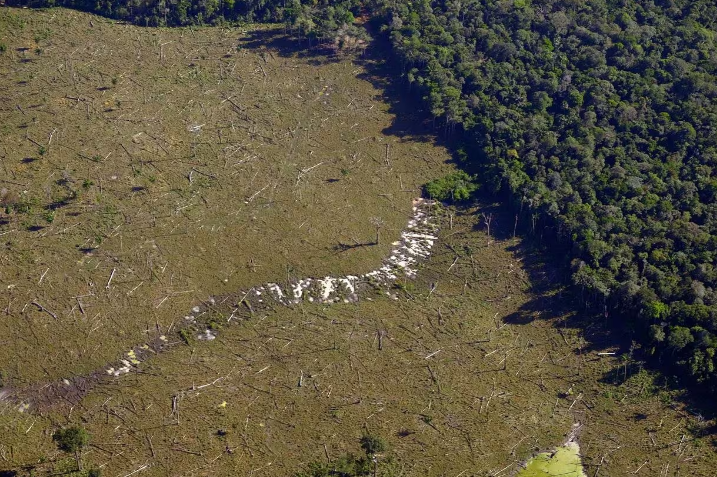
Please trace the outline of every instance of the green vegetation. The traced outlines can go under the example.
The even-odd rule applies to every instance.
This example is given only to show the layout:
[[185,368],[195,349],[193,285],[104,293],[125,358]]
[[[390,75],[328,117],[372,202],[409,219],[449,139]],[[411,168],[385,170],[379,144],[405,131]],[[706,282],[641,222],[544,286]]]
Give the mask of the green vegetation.
[[387,446],[385,441],[380,437],[368,434],[362,437],[360,441],[362,449],[364,450],[367,455],[371,458],[376,454],[386,451]]
[[634,0],[617,5],[597,0],[577,3],[547,2],[540,9],[484,0],[458,9],[446,3],[409,2],[388,7],[390,37],[396,54],[404,61],[408,81],[422,93],[434,116],[443,118],[447,126],[462,128],[461,139],[470,153],[466,164],[481,171],[481,181],[497,192],[504,192],[526,217],[539,216],[538,227],[572,248],[573,282],[587,292],[585,299],[624,320],[644,343],[652,343],[665,364],[679,366],[682,375],[714,387],[717,382],[717,276],[713,266],[717,232],[715,214],[717,150],[713,132],[717,126],[715,107],[717,69],[708,59],[714,46],[714,32],[704,27],[716,13],[712,2],[664,2],[649,8]]
[[425,192],[430,198],[442,201],[446,201],[459,202],[468,200],[471,196],[478,188],[471,177],[463,171],[457,171],[440,178],[429,182],[424,186]]
[[190,331],[186,329],[182,329],[179,333],[181,339],[185,344],[190,345],[193,340],[192,336]]
[[678,366],[685,377],[714,386],[717,382],[715,355],[717,348],[717,274],[714,269],[717,229],[714,204],[717,192],[717,145],[713,132],[717,127],[716,91],[717,68],[709,59],[714,46],[714,31],[706,27],[717,12],[713,1],[656,2],[648,7],[638,0],[614,3],[597,0],[582,2],[546,1],[539,8],[529,4],[483,0],[459,6],[446,2],[405,2],[387,6],[388,28],[395,54],[403,61],[409,83],[425,98],[434,116],[442,118],[448,127],[461,130],[460,139],[469,152],[466,165],[480,171],[481,182],[494,191],[504,193],[526,217],[538,217],[532,228],[553,236],[572,250],[573,282],[585,291],[585,300],[626,322],[643,342],[652,343],[665,364]]
[[89,442],[89,435],[85,429],[77,426],[62,429],[55,432],[52,437],[56,444],[61,451],[74,454],[78,470],[82,471],[81,453],[83,449]]
[[83,428],[77,427],[70,427],[56,431],[53,435],[53,439],[56,443],[59,449],[65,452],[72,453],[80,451],[89,441],[89,436]]
[[[352,454],[345,454],[334,461],[329,463],[315,461],[310,463],[305,470],[296,474],[296,477],[328,477],[332,476],[345,477],[355,477],[372,475],[392,475],[383,472],[384,467],[390,470],[392,461],[380,462],[377,454],[386,451],[386,443],[382,438],[372,435],[365,435],[360,440],[361,446],[365,453],[365,456],[357,457]],[[379,468],[383,471],[379,474]]]
[[553,452],[547,452],[538,454],[527,463],[526,467],[518,472],[516,477],[587,477],[583,470],[579,453],[579,447],[574,443],[569,443],[558,448]]

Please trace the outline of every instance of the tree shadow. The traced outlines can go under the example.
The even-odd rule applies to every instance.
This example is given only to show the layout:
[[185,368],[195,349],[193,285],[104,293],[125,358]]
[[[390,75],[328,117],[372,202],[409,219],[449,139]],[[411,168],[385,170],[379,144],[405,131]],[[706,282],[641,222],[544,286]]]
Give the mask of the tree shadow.
[[[564,340],[576,355],[612,353],[604,357],[617,357],[616,364],[598,378],[599,383],[619,387],[644,369],[655,373],[655,383],[659,389],[670,390],[672,401],[677,403],[699,423],[694,431],[698,436],[715,435],[717,431],[717,403],[708,389],[690,384],[673,377],[665,356],[661,358],[652,355],[650,350],[639,346],[637,332],[611,314],[609,307],[605,307],[601,299],[589,295],[573,284],[571,278],[569,250],[543,239],[531,223],[515,225],[515,213],[503,204],[492,204],[480,208],[478,216],[492,214],[491,235],[494,239],[501,241],[513,239],[513,229],[521,240],[507,248],[521,263],[531,285],[530,291],[533,298],[521,306],[519,310],[503,318],[504,323],[521,326],[528,325],[537,320],[547,320],[565,339],[567,331],[578,332],[581,340]],[[486,224],[481,220],[474,228],[486,231]]]
[[332,45],[319,42],[315,39],[299,38],[282,29],[265,29],[248,32],[238,43],[243,48],[256,50],[266,61],[274,55],[286,58],[301,58],[316,66],[350,60],[365,70],[356,76],[370,83],[381,93],[379,99],[389,105],[388,112],[393,116],[391,124],[381,132],[386,135],[398,138],[402,142],[430,142],[450,150],[453,143],[446,130],[438,126],[435,120],[431,117],[417,91],[413,89],[405,82],[398,61],[392,61],[390,42],[379,33],[372,32],[373,38],[363,52],[344,53],[338,52]]
[[76,195],[69,195],[62,198],[53,201],[44,208],[49,211],[54,211],[68,206],[72,204],[77,197]]
[[283,29],[276,28],[272,29],[259,29],[248,32],[240,39],[239,46],[247,49],[256,50],[263,59],[276,55],[285,58],[300,58],[308,60],[309,64],[316,66],[323,64],[336,63],[341,61],[345,58],[336,54],[335,50],[328,45],[315,39],[297,37]]
[[[633,344],[630,336],[615,329],[604,312],[598,312],[592,304],[584,300],[579,291],[570,285],[570,272],[566,253],[547,248],[535,240],[523,236],[521,241],[508,248],[522,264],[522,269],[527,273],[533,298],[522,306],[519,310],[504,318],[504,322],[517,325],[526,325],[536,320],[545,320],[552,321],[555,328],[562,334],[567,330],[578,330],[584,341],[579,345],[576,343],[573,350],[576,354],[609,350],[621,354],[627,352]],[[501,236],[496,228],[496,238],[501,240]]]
[[389,113],[394,115],[391,125],[383,130],[383,134],[400,138],[401,142],[430,142],[448,149],[452,151],[456,137],[451,137],[446,129],[438,127],[436,120],[431,115],[419,94],[418,90],[410,85],[404,78],[401,62],[391,54],[392,48],[389,40],[379,33],[372,31],[373,39],[363,55],[355,58],[354,62],[364,68],[364,72],[358,75],[359,78],[369,82],[376,88],[382,92],[381,100],[389,105]]

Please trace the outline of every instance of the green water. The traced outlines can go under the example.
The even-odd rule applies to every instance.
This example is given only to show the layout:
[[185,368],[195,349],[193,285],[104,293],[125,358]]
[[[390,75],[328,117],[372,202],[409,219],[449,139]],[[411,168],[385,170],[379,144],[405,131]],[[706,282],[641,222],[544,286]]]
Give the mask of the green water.
[[586,477],[582,467],[578,444],[572,442],[558,448],[554,453],[540,453],[528,462],[527,467],[518,472],[517,477]]

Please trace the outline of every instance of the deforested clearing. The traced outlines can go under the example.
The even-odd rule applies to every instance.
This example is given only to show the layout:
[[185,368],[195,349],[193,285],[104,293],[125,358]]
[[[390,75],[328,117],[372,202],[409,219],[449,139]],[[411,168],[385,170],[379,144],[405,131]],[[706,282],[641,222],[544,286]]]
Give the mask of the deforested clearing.
[[[5,318],[0,324],[0,333],[13,344],[0,348],[0,363],[14,363],[2,370],[6,379],[20,385],[91,370],[142,339],[148,329],[166,328],[206,297],[261,283],[296,277],[368,273],[388,252],[402,229],[420,185],[446,168],[447,152],[433,144],[392,133],[393,116],[365,67],[349,58],[302,57],[270,45],[252,46],[257,35],[281,39],[281,31],[243,28],[146,29],[66,10],[33,11],[5,9],[0,11],[0,40],[7,48],[0,58],[0,188],[4,191],[0,227],[0,283]],[[372,218],[380,218],[384,240],[375,246]]]

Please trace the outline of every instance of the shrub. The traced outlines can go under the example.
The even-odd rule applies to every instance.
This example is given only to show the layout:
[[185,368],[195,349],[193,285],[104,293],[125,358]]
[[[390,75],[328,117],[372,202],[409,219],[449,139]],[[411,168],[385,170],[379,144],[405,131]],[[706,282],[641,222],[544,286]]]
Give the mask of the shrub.
[[333,476],[346,477],[355,477],[371,475],[373,469],[373,475],[376,475],[379,465],[376,454],[383,452],[387,449],[386,442],[380,437],[367,434],[360,439],[360,444],[366,455],[361,457],[357,457],[352,454],[346,454],[334,461],[329,463],[317,462],[311,462],[307,467],[306,471],[295,474],[296,477],[329,477]]
[[79,451],[89,442],[89,435],[84,428],[74,426],[56,431],[53,435],[53,439],[56,443],[59,449],[65,452],[71,453]]
[[436,200],[458,202],[468,200],[478,187],[473,178],[463,171],[457,171],[441,178],[428,182],[424,187],[425,193],[432,199]]
[[375,436],[370,435],[366,435],[361,438],[360,442],[362,449],[370,456],[386,451],[386,443],[382,438]]
[[190,344],[192,340],[191,333],[186,329],[181,329],[179,332],[180,338],[188,345]]
[[296,474],[296,477],[328,477],[332,476],[351,477],[368,476],[371,472],[371,464],[368,458],[364,457],[358,458],[351,454],[347,454],[330,463],[314,462],[309,464],[306,471]]
[[59,449],[65,452],[74,454],[78,470],[82,471],[81,459],[80,454],[84,446],[86,446],[89,441],[89,435],[84,428],[77,426],[67,428],[56,431],[53,435],[53,439],[56,443]]

